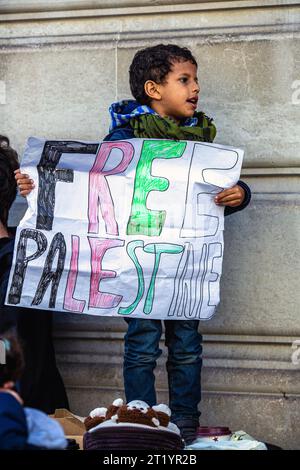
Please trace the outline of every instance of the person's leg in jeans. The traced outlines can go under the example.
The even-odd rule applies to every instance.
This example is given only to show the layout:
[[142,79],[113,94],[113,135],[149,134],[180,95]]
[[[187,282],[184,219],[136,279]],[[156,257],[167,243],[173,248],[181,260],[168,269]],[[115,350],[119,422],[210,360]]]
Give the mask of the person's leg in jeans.
[[198,405],[201,399],[201,395],[202,337],[198,330],[199,321],[193,320],[167,320],[165,323],[165,329],[166,345],[168,348],[168,357],[167,366],[169,385],[169,405],[172,413],[171,420],[180,428],[182,436],[187,443],[191,442],[195,436],[196,430],[199,425],[199,419],[200,413],[198,409]]
[[162,324],[160,320],[140,319],[129,319],[124,319],[128,324],[128,330],[125,336],[125,348],[123,372],[124,376],[124,383],[126,399],[127,403],[133,400],[144,400],[150,407],[156,404],[155,380],[154,371],[156,362],[162,351],[159,347],[159,342],[162,331]]

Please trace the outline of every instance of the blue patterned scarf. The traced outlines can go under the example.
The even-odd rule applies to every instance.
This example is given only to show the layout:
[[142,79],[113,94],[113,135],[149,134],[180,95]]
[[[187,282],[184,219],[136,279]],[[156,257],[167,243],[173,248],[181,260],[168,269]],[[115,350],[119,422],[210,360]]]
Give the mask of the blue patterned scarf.
[[[137,101],[133,100],[122,100],[122,101],[114,103],[110,106],[109,111],[111,118],[110,132],[116,128],[124,126],[129,123],[131,118],[147,114],[158,115],[153,109],[146,105],[140,105]],[[181,124],[187,127],[192,127],[197,125],[198,119],[196,118],[188,118]]]

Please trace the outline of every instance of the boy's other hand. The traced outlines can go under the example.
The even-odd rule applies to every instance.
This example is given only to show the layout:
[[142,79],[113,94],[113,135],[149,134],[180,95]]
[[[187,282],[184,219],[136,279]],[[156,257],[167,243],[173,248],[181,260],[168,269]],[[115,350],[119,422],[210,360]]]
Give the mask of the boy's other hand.
[[28,195],[34,188],[35,187],[34,183],[32,179],[30,179],[29,175],[21,173],[20,169],[18,169],[14,171],[15,175],[15,179],[21,195],[24,197]]
[[214,198],[215,202],[217,205],[221,205],[233,207],[236,207],[242,204],[244,200],[245,196],[245,192],[243,188],[238,185],[236,185],[231,188],[222,191],[222,192],[218,193],[216,197]]

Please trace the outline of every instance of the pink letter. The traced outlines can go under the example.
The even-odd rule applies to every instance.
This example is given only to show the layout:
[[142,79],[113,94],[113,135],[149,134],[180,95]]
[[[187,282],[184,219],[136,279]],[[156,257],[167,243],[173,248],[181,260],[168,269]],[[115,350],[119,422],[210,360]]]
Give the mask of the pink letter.
[[91,249],[91,281],[90,286],[89,307],[100,308],[109,308],[116,307],[122,299],[122,296],[98,291],[100,283],[102,279],[113,278],[117,276],[115,271],[102,270],[102,260],[107,250],[115,247],[124,245],[124,241],[116,239],[101,239],[92,237],[88,237],[89,242]]
[[[117,141],[119,142],[104,142],[100,147],[93,166],[89,175],[89,205],[88,209],[89,229],[88,227],[89,233],[98,233],[99,228],[98,209],[98,201],[100,204],[101,212],[105,225],[107,234],[118,235],[118,226],[115,219],[114,206],[106,176],[121,173],[127,168],[132,159],[134,152],[134,148],[130,142]],[[114,168],[108,171],[102,171],[109,157],[111,152],[114,148],[122,151],[123,155],[121,162]]]
[[78,312],[82,313],[84,309],[85,305],[85,301],[78,300],[73,297],[76,285],[77,276],[78,272],[78,265],[79,247],[80,239],[78,236],[72,235],[72,253],[70,263],[70,268],[69,270],[63,306],[65,310],[68,310],[74,312]]

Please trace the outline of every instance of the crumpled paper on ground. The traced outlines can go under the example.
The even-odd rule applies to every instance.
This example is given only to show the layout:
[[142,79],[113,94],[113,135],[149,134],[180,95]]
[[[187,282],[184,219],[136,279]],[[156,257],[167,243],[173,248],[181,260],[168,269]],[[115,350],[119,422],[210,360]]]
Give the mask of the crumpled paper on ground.
[[191,444],[185,447],[185,450],[267,450],[266,445],[262,442],[258,441],[244,431],[240,430],[232,434],[229,440],[211,441],[207,441],[205,442],[199,439],[197,439]]

